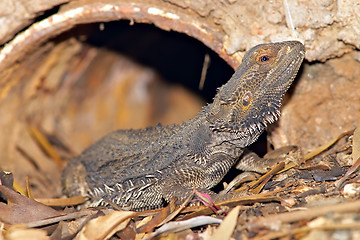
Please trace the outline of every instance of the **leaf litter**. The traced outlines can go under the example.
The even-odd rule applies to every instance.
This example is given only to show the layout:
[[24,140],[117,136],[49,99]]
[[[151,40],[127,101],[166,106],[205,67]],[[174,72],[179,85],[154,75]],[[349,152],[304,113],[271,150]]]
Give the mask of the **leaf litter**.
[[[354,159],[359,153],[360,139],[358,131],[349,131],[307,154],[296,163],[285,164],[281,162],[259,179],[248,178],[240,183],[230,185],[225,183],[229,188],[225,194],[234,194],[235,197],[228,200],[214,203],[210,197],[195,190],[194,191],[206,206],[195,205],[189,206],[190,197],[180,206],[176,206],[174,199],[166,208],[140,212],[136,212],[106,209],[86,209],[77,210],[73,207],[63,208],[67,206],[80,206],[87,200],[82,197],[64,198],[38,198],[32,199],[31,180],[27,179],[26,190],[22,190],[25,195],[19,193],[12,187],[19,184],[13,182],[11,174],[6,172],[0,172],[0,199],[0,239],[143,239],[182,239],[187,236],[203,239],[310,239],[316,235],[320,239],[328,239],[339,231],[346,231],[351,235],[359,234],[360,223],[357,213],[360,209],[359,192],[359,172],[360,158]],[[36,133],[34,139],[43,150],[60,166],[60,157],[41,133],[32,126],[32,131]]]

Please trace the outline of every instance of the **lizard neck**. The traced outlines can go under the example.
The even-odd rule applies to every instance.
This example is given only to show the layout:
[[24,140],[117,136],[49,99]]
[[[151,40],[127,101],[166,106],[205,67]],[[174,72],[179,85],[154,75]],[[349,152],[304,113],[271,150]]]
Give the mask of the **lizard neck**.
[[215,103],[212,103],[207,106],[196,118],[192,120],[193,125],[201,126],[202,129],[206,128],[211,133],[213,141],[217,146],[225,142],[232,144],[238,147],[244,148],[250,145],[258,139],[258,138],[265,129],[265,125],[259,124],[256,128],[252,127],[252,128],[245,127],[240,130],[226,131],[219,131],[213,127],[212,123],[208,121],[207,117],[207,113],[208,113],[207,109],[211,109]]
[[206,125],[220,141],[227,141],[242,147],[246,147],[255,141],[268,125],[276,121],[280,114],[280,107],[283,96],[290,86],[294,79],[304,57],[305,50],[303,45],[299,42],[295,41],[290,41],[278,43],[258,45],[246,53],[241,64],[228,82],[219,89],[214,99],[213,103],[207,105],[200,114],[201,123]]

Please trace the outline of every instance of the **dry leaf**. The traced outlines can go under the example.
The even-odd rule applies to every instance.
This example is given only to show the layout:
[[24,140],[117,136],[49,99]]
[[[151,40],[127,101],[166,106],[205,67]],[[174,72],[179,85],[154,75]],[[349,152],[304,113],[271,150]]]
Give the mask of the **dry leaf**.
[[114,211],[109,214],[90,220],[82,229],[77,235],[75,239],[76,240],[104,239],[108,239],[112,236],[117,232],[125,228],[132,217],[136,215],[136,212],[126,211]]
[[76,197],[60,198],[37,198],[35,199],[36,201],[46,205],[49,206],[72,206],[81,204],[85,202],[86,200],[86,198],[82,196],[74,196]]
[[152,220],[153,216],[151,215],[149,216],[148,216],[142,219],[141,221],[137,222],[136,223],[136,228],[140,228]]
[[[38,229],[23,229],[15,228],[11,228],[5,232],[7,233],[5,234],[4,235],[4,240],[48,240],[50,239],[47,235],[46,231]],[[1,235],[0,238],[1,240]]]
[[211,239],[216,240],[225,240],[230,239],[231,236],[236,226],[239,213],[240,209],[240,206],[236,206],[238,207],[233,208],[229,213],[224,219],[220,226],[215,230],[213,235]]
[[[153,216],[148,216],[146,217],[139,222],[136,222],[136,228],[140,228],[152,220]],[[144,238],[145,234],[146,233],[139,233],[137,234],[136,235],[135,240],[139,240]]]
[[61,215],[59,212],[47,206],[35,201],[20,194],[4,186],[0,186],[0,190],[7,198],[12,204],[10,205],[4,203],[0,203],[0,220],[7,223],[11,224],[20,223],[28,223],[30,222]]
[[160,226],[168,222],[169,221],[183,209],[190,199],[190,197],[189,197],[180,208],[176,209],[176,198],[173,198],[165,208],[160,209],[160,210],[157,214],[153,216],[152,220],[140,227],[137,227],[137,232],[142,233],[151,232],[153,231],[155,227]]
[[134,221],[130,221],[124,229],[117,232],[116,231],[116,236],[122,240],[135,240],[137,234],[136,231],[136,225]]
[[152,220],[142,226],[138,228],[137,227],[137,232],[140,233],[152,232],[155,227],[159,224],[165,219],[167,218],[167,217],[171,212],[170,208],[170,204],[166,207],[161,209],[157,214],[153,216]]
[[145,238],[143,239],[146,240],[151,239],[158,235],[166,233],[170,233],[182,231],[187,229],[204,225],[211,224],[218,224],[222,222],[222,221],[223,220],[212,217],[206,216],[198,216],[200,217],[195,217],[187,220],[174,222],[170,222],[166,224],[165,224],[154,232],[154,233],[150,234]]

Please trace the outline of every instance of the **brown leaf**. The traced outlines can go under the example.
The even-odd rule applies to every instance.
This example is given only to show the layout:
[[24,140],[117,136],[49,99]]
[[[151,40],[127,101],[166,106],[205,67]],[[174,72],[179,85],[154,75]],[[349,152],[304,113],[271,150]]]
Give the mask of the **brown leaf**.
[[162,234],[167,234],[175,232],[179,232],[188,229],[204,225],[213,224],[218,224],[222,222],[222,221],[223,220],[212,217],[206,216],[199,216],[187,220],[170,222],[165,224],[159,228],[154,232],[145,237],[144,240],[148,240]]
[[171,213],[170,204],[166,207],[161,209],[161,211],[156,214],[150,221],[137,229],[137,232],[140,233],[144,233],[153,231],[154,228],[160,223]]
[[[139,229],[140,228],[152,220],[153,216],[148,216],[144,218],[140,221],[137,221],[136,223],[136,227]],[[145,235],[145,233],[137,233],[135,239],[138,240],[143,239]]]
[[112,236],[118,231],[125,229],[128,223],[131,219],[131,217],[136,216],[136,212],[126,211],[114,211],[109,214],[90,220],[82,229],[77,235],[75,239],[76,240],[102,239],[108,239]]
[[37,198],[35,199],[36,201],[46,205],[49,206],[72,206],[81,204],[85,202],[86,201],[85,197],[81,196],[74,196],[76,197],[60,198]]
[[0,220],[6,223],[12,224],[23,223],[28,223],[30,222],[61,215],[59,212],[47,206],[26,197],[4,186],[0,186],[0,192],[2,192],[13,205],[9,205],[4,203],[0,203]]
[[47,235],[46,231],[38,229],[29,229],[15,228],[11,228],[7,230],[5,235],[3,239],[1,235],[0,234],[0,239],[11,240],[20,240],[18,239],[25,240],[48,240],[50,239]]
[[231,236],[237,224],[237,220],[239,215],[240,207],[241,206],[236,206],[238,207],[233,208],[229,213],[224,219],[222,223],[220,225],[215,231],[211,239],[218,240],[225,240],[230,239]]
[[133,240],[136,238],[136,229],[135,223],[134,221],[130,221],[130,222],[125,229],[118,231],[116,234],[120,239]]

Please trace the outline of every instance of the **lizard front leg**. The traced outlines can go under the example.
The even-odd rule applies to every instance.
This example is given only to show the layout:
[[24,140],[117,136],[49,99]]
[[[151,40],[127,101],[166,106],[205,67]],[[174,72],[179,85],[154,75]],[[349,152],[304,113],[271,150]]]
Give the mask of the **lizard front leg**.
[[234,178],[226,187],[223,191],[220,192],[220,195],[224,195],[228,193],[231,189],[242,182],[247,178],[249,174],[254,174],[254,172],[260,173],[264,173],[268,171],[272,168],[277,164],[281,162],[289,163],[287,162],[293,162],[298,166],[302,160],[302,153],[297,146],[286,146],[275,150],[268,153],[262,158],[252,152],[248,150],[244,151],[243,157],[239,161],[235,166],[238,170],[247,171],[243,173]]
[[194,166],[183,166],[182,168],[173,170],[171,175],[164,177],[168,180],[160,183],[160,190],[166,201],[169,202],[172,198],[176,197],[179,203],[183,202],[187,197],[194,193],[194,187],[197,191],[209,194],[211,197],[216,195],[213,191],[209,190],[218,183],[219,183],[224,176],[233,165],[235,161],[235,159],[228,155],[223,153],[217,153],[210,156],[206,161],[201,163]]
[[297,146],[285,146],[269,152],[262,158],[253,152],[247,149],[244,152],[241,158],[235,166],[235,168],[244,171],[248,171],[260,173],[264,173],[268,171],[273,167],[280,162],[284,162],[286,163],[290,161],[296,162],[302,159],[301,152]]

